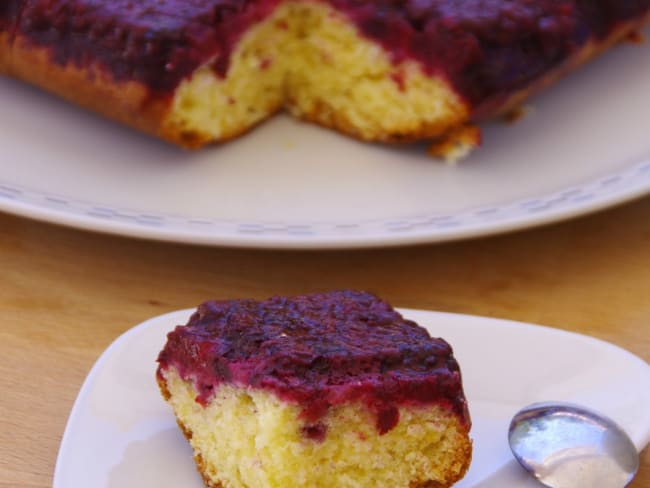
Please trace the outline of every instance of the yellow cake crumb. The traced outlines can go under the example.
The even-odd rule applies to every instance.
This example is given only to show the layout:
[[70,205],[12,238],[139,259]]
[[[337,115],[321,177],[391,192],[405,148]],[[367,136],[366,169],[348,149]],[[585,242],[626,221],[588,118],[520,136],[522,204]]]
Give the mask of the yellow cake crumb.
[[378,435],[374,418],[363,405],[356,403],[345,404],[331,408],[322,421],[327,427],[324,440],[309,439],[300,431],[304,426],[298,405],[282,401],[268,391],[225,384],[219,387],[210,403],[205,407],[195,401],[197,393],[192,384],[181,379],[174,368],[164,370],[160,385],[195,453],[196,462],[209,488],[283,488],[297,486],[316,488],[386,488],[447,487],[462,477],[467,469],[471,456],[471,446],[466,429],[454,414],[438,406],[399,408],[399,423],[384,435]]
[[439,137],[467,119],[467,107],[443,79],[425,76],[418,63],[411,61],[394,64],[380,46],[362,37],[355,26],[326,4],[314,2],[285,2],[267,18],[249,30],[240,41],[232,55],[228,74],[223,80],[208,66],[202,67],[177,89],[164,132],[183,134],[185,145],[199,145],[211,140],[225,140],[236,136],[283,108],[299,117],[367,141],[402,142]]

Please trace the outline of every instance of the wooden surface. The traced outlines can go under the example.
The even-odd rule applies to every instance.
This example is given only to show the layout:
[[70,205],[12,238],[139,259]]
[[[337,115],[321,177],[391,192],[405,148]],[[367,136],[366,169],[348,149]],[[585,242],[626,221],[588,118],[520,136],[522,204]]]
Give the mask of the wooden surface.
[[[168,311],[191,307],[208,298],[265,297],[274,294],[295,294],[339,288],[364,289],[375,292],[397,306],[476,314],[544,324],[588,334],[613,342],[650,361],[650,197],[619,208],[553,226],[508,235],[458,243],[394,249],[334,252],[276,252],[207,248],[151,242],[87,233],[0,214],[0,487],[51,487],[55,459],[65,422],[79,388],[95,360],[115,337],[143,320]],[[630,486],[637,488],[650,488],[650,451],[645,449],[638,478]]]

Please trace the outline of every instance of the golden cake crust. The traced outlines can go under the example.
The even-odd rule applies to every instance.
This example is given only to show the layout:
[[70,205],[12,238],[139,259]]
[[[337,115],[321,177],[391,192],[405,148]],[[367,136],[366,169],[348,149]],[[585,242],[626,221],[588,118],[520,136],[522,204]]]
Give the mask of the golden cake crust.
[[12,74],[10,69],[11,55],[11,48],[9,36],[7,32],[0,32],[0,73]]
[[374,142],[390,144],[405,144],[437,138],[446,139],[446,134],[454,127],[461,127],[463,122],[467,121],[469,110],[464,106],[459,104],[455,105],[456,110],[450,110],[446,117],[434,122],[421,121],[415,128],[411,127],[406,128],[402,131],[398,130],[377,131],[370,136],[365,135],[358,127],[343,114],[333,111],[321,104],[317,104],[311,112],[302,112],[299,118],[359,139]]
[[[205,464],[202,457],[199,453],[195,453],[194,458],[197,469],[203,480],[207,488],[223,488],[222,483],[214,483],[209,479],[205,473]],[[171,396],[165,380],[161,377],[157,375],[157,382],[162,396],[167,402]],[[176,422],[187,441],[190,442],[192,436],[192,432],[181,420],[177,418]]]
[[0,53],[0,59],[9,59],[9,64],[0,66],[7,74],[40,87],[78,105],[155,136],[170,138],[163,132],[162,123],[169,108],[169,101],[151,97],[148,89],[140,83],[133,81],[116,83],[103,67],[96,65],[80,68],[72,64],[62,65],[53,62],[48,49],[34,46],[30,41],[18,36],[13,43],[11,49],[6,45],[7,52]]

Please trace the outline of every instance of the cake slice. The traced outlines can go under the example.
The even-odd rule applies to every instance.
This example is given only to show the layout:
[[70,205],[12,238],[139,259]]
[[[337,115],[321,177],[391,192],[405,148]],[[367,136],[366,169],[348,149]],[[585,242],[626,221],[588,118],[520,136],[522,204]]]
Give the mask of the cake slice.
[[539,1],[535,0],[143,0],[4,0],[0,5],[0,72],[33,83],[86,107],[189,149],[239,136],[283,108],[296,116],[363,140],[393,143],[435,139],[432,152],[448,155],[460,154],[481,142],[476,123],[514,109],[532,95],[642,27],[650,20],[650,0]]
[[313,488],[350,487],[384,488],[448,487],[464,476],[471,460],[470,421],[459,368],[448,342],[430,337],[425,329],[404,318],[383,301],[365,292],[339,291],[328,293],[291,297],[274,297],[262,302],[250,300],[212,301],[200,305],[187,324],[169,332],[167,342],[158,358],[157,382],[193,449],[195,460],[208,488],[262,488],[300,486]]

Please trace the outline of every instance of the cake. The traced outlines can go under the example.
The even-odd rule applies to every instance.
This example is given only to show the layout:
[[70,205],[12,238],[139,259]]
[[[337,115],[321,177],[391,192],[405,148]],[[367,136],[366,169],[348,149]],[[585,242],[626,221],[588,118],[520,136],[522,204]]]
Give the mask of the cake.
[[433,140],[432,152],[458,154],[479,144],[480,135],[475,123],[511,111],[530,96],[605,49],[636,32],[650,20],[650,0],[275,0],[4,0],[0,4],[0,73],[28,81],[98,112],[182,146],[192,148],[230,139],[247,131],[280,110],[363,140],[390,143]]
[[177,327],[167,335],[167,341],[158,358],[157,380],[164,398],[170,403],[179,425],[194,450],[194,460],[208,488],[262,488],[300,486],[315,488],[401,488],[448,487],[464,476],[471,460],[470,420],[458,364],[447,341],[430,337],[427,330],[408,320],[374,295],[350,290],[292,297],[273,297],[264,301],[245,300],[209,301],[199,306],[186,325]]

